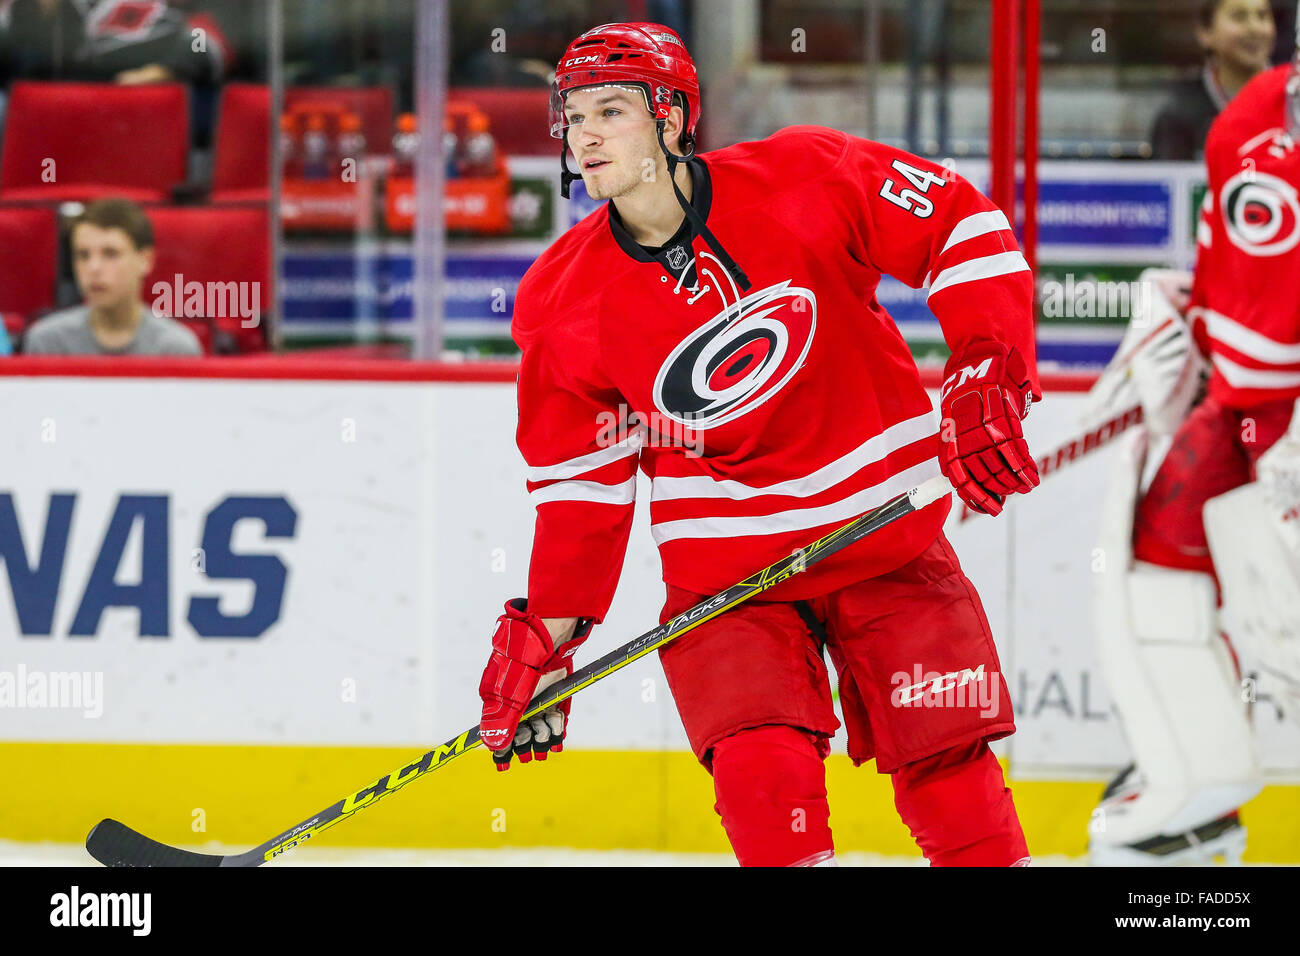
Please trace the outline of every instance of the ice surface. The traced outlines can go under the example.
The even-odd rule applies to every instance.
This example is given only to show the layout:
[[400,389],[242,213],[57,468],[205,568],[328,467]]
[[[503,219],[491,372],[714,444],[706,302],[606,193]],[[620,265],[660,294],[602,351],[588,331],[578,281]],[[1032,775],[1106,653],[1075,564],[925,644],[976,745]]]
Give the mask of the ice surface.
[[[582,850],[559,848],[446,849],[303,848],[287,854],[271,866],[621,866],[633,867],[736,866],[734,858],[726,854],[666,853],[636,850]],[[97,865],[80,845],[0,841],[0,865],[21,867]],[[906,866],[925,865],[921,859],[864,853],[845,853],[836,858],[839,866]],[[1034,859],[1035,865],[1080,865],[1082,860],[1059,856]],[[217,848],[204,846],[191,848],[207,852],[241,852],[248,847]]]

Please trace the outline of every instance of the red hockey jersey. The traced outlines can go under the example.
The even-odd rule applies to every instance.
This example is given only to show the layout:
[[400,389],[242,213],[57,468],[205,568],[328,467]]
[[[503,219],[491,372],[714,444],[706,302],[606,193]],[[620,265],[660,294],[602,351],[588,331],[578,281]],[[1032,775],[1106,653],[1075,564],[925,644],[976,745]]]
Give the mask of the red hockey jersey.
[[[891,148],[826,128],[801,126],[699,156],[705,181],[691,201],[753,284],[748,293],[738,288],[698,235],[658,261],[630,241],[607,203],[560,237],[529,269],[518,290],[511,333],[523,353],[518,384],[518,445],[529,467],[529,488],[537,513],[529,582],[530,609],[545,617],[604,617],[619,577],[633,513],[638,464],[651,479],[650,516],[666,582],[704,594],[721,590],[937,473],[938,422],[906,342],[875,295],[882,273],[929,290],[928,301],[954,354],[987,339],[1016,347],[1033,369],[1032,279],[1005,215],[971,185],[945,168]],[[949,508],[947,497],[780,584],[766,595],[775,601],[809,597],[898,568],[935,540]]]
[[1213,368],[1210,392],[1225,407],[1243,408],[1300,395],[1300,148],[1286,129],[1286,86],[1292,67],[1288,64],[1265,72],[1246,85],[1215,120],[1206,143],[1208,186],[1202,208],[1190,319],[1205,322]]

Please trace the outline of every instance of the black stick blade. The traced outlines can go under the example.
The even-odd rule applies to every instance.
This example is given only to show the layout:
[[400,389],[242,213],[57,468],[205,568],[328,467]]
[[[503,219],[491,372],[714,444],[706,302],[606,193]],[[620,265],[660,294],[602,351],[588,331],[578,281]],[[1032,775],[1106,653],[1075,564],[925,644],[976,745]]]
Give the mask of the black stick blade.
[[216,867],[221,865],[223,856],[197,853],[175,848],[153,840],[112,819],[105,819],[91,829],[86,841],[86,849],[97,862],[110,867]]

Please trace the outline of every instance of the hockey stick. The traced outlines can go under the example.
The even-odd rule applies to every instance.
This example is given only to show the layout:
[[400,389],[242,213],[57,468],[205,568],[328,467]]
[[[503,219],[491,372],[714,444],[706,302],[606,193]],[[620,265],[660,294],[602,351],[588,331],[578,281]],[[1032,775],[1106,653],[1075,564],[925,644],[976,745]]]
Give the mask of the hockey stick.
[[[893,522],[936,501],[952,490],[945,477],[935,477],[873,509],[816,541],[695,606],[580,669],[536,697],[522,717],[528,718],[558,703],[673,640]],[[184,866],[188,867],[257,866],[295,847],[378,800],[480,745],[477,725],[257,847],[242,854],[224,856],[187,851],[157,842],[113,819],[103,820],[89,832],[85,846],[92,857],[106,866]]]
[[[1127,409],[1093,428],[1060,445],[1051,451],[1035,459],[1040,475],[1043,479],[1082,458],[1108,443],[1127,429],[1141,422],[1143,418],[1143,408],[1138,405]],[[978,514],[963,503],[958,519],[959,523]]]

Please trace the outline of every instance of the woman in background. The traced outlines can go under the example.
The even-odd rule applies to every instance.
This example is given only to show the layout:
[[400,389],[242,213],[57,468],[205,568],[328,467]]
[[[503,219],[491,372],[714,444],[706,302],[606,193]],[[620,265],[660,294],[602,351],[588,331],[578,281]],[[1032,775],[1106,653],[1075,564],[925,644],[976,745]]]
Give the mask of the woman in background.
[[1207,54],[1200,75],[1180,83],[1157,117],[1152,134],[1153,158],[1167,160],[1199,159],[1203,154],[1204,143],[1211,123],[1227,103],[1247,81],[1268,67],[1276,38],[1276,25],[1268,0],[1204,0],[1199,7],[1196,33],[1199,45]]

